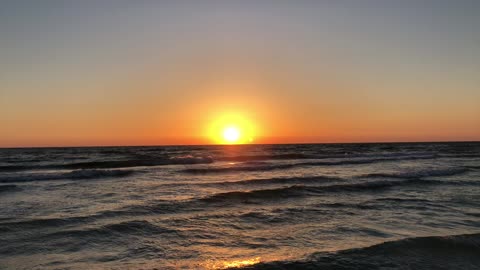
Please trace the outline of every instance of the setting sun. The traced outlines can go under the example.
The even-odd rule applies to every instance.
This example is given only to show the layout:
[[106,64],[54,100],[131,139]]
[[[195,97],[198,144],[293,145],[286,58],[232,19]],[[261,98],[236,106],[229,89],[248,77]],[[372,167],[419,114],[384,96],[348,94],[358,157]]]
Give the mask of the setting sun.
[[224,129],[223,134],[223,139],[228,142],[230,143],[234,143],[238,142],[241,136],[241,132],[240,131],[237,127],[233,126],[232,127],[228,127]]
[[253,124],[244,117],[238,114],[225,114],[211,122],[208,132],[208,136],[217,144],[241,144],[252,143],[254,138],[254,130]]

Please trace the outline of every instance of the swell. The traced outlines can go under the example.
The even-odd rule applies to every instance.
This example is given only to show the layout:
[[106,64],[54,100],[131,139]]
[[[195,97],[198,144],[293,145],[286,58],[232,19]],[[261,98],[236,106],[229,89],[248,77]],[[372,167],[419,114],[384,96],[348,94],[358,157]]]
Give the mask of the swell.
[[55,228],[92,221],[97,218],[94,216],[83,216],[79,217],[72,217],[58,218],[36,219],[24,220],[20,221],[16,221],[4,222],[0,223],[0,231],[12,233],[16,232],[20,232],[38,230],[44,230],[47,228]]
[[175,233],[175,230],[161,227],[144,220],[132,220],[134,221],[129,221],[111,224],[106,225],[98,227],[93,227],[76,230],[67,230],[54,233],[47,235],[47,237],[97,237],[100,235],[104,237],[108,237],[114,234],[125,235],[125,234],[132,235],[150,235],[166,233]]
[[327,155],[310,155],[302,154],[289,153],[285,154],[236,156],[214,158],[208,155],[204,156],[197,156],[189,155],[166,157],[154,157],[148,156],[125,160],[111,160],[91,161],[43,165],[39,164],[27,165],[23,164],[13,165],[4,165],[0,166],[0,172],[11,172],[38,169],[107,169],[137,167],[172,165],[210,164],[216,161],[223,161],[246,162],[247,165],[250,162],[270,160],[290,160],[317,159],[338,158],[343,160],[335,161],[315,161],[276,165],[250,166],[219,168],[195,169],[188,169],[184,172],[197,173],[222,172],[231,171],[264,171],[280,169],[285,169],[298,166],[327,166],[357,164],[366,164],[385,161],[410,160],[421,159],[431,159],[437,157],[434,155],[416,155],[400,154],[380,155],[376,157],[371,157],[367,155],[338,155],[333,154]]
[[378,183],[333,185],[325,186],[312,186],[296,185],[278,188],[266,189],[260,189],[248,191],[235,191],[216,193],[204,197],[178,201],[160,200],[154,203],[127,206],[121,209],[103,212],[95,216],[95,218],[107,218],[123,216],[135,216],[157,214],[155,215],[171,214],[183,212],[207,211],[212,205],[219,206],[235,206],[240,203],[254,203],[254,204],[272,201],[278,202],[278,200],[315,195],[331,192],[357,192],[379,190],[395,186],[387,181],[382,181]]
[[315,253],[302,260],[294,261],[281,261],[262,263],[242,268],[243,269],[263,269],[267,270],[272,269],[477,269],[480,264],[480,234],[463,234],[465,235],[437,236],[409,238],[395,241],[386,242],[368,247],[331,252],[321,252]]
[[235,181],[223,182],[217,182],[199,183],[198,185],[205,186],[203,185],[212,186],[222,186],[237,185],[241,186],[260,185],[285,184],[307,184],[326,183],[334,181],[345,181],[341,178],[322,176],[309,176],[307,177],[294,177],[274,178],[256,179]]
[[407,157],[381,158],[360,159],[332,161],[318,161],[304,162],[285,164],[276,164],[260,163],[252,165],[248,164],[246,165],[242,164],[234,166],[226,167],[218,167],[196,168],[188,168],[180,171],[180,172],[195,174],[225,173],[229,172],[252,171],[268,171],[275,170],[288,169],[297,167],[312,166],[330,166],[353,165],[369,164],[374,163],[380,162],[397,161],[407,160],[430,159],[435,158],[432,156],[409,156]]
[[9,192],[12,191],[16,191],[20,189],[17,185],[0,185],[0,194],[3,193]]
[[[317,186],[295,185],[277,188],[265,189],[259,189],[248,191],[236,191],[217,193],[205,197],[179,201],[159,200],[153,203],[137,205],[131,205],[118,209],[99,212],[95,215],[46,219],[37,219],[13,222],[6,222],[0,223],[0,230],[11,231],[22,230],[40,230],[47,227],[51,228],[77,224],[83,224],[104,219],[135,216],[173,214],[183,212],[208,211],[213,206],[234,206],[244,203],[251,203],[256,204],[268,202],[276,202],[295,198],[328,194],[344,193],[381,192],[385,190],[407,186],[433,186],[456,185],[479,185],[479,183],[463,181],[433,180],[413,178],[414,179],[382,180],[353,183],[339,183]],[[298,178],[280,178],[240,181],[240,185],[251,185],[251,181],[255,183],[293,183],[297,182],[302,184],[319,182],[328,183],[332,180],[339,180],[322,177],[300,177]],[[402,203],[401,199],[395,198],[378,198],[380,203],[386,200],[396,204]],[[353,205],[336,203],[329,205],[322,205],[322,207],[336,208],[341,207],[349,207]],[[375,207],[375,203],[355,206],[368,208]],[[418,201],[423,205],[429,201]]]
[[285,154],[273,154],[267,155],[269,154],[261,155],[247,155],[231,156],[221,157],[217,158],[217,160],[222,161],[231,161],[240,162],[253,161],[274,160],[279,160],[300,159],[312,159],[317,157],[310,155],[298,153],[287,153]]
[[[302,162],[291,164],[256,166],[250,166],[219,168],[188,169],[184,172],[197,173],[209,173],[235,171],[264,171],[280,169],[286,169],[298,166],[328,166],[343,165],[366,164],[387,161],[416,160],[419,159],[432,159],[440,157],[464,157],[461,155],[440,155],[432,153],[405,153],[361,154],[338,154],[332,153],[319,155],[296,153],[286,153],[284,154],[270,154],[248,155],[218,157],[214,158],[208,155],[204,156],[197,156],[189,155],[166,157],[141,156],[141,158],[136,158],[125,160],[109,160],[77,162],[62,164],[50,164],[44,165],[38,164],[24,165],[26,164],[10,165],[0,165],[0,172],[10,172],[37,169],[98,169],[140,167],[170,165],[180,165],[209,164],[218,161],[243,162],[250,162],[272,160],[292,160],[315,159],[342,159],[337,161],[316,161]],[[21,163],[26,162],[23,159]],[[466,156],[469,157],[477,157],[475,156]]]
[[209,156],[195,156],[188,155],[184,156],[177,156],[166,158],[147,158],[123,160],[95,161],[61,164],[39,165],[25,166],[27,165],[10,165],[0,166],[0,171],[8,172],[9,171],[19,171],[33,169],[105,169],[139,167],[157,166],[166,165],[177,165],[200,164],[204,164],[213,163],[213,159]]
[[402,179],[417,178],[425,177],[444,176],[451,176],[463,174],[469,171],[469,168],[461,167],[457,168],[433,169],[418,170],[409,172],[387,173],[378,173],[366,174],[358,177],[365,178],[398,178]]
[[[289,199],[310,196],[315,196],[324,194],[368,192],[381,192],[389,189],[407,186],[432,186],[459,185],[463,186],[474,185],[479,185],[479,183],[463,181],[429,180],[425,179],[400,179],[398,180],[383,180],[354,183],[336,184],[316,186],[294,185],[285,187],[268,189],[259,189],[248,191],[236,191],[217,193],[201,198],[196,198],[179,201],[159,200],[153,203],[127,206],[120,209],[104,211],[91,216],[28,220],[24,221],[0,223],[0,229],[6,230],[29,229],[41,229],[47,227],[55,227],[95,221],[102,219],[106,219],[117,218],[123,216],[139,216],[155,214],[159,215],[186,212],[204,211],[209,209],[213,206],[234,206],[240,203],[253,203],[276,202]],[[314,182],[326,180],[322,177],[318,178],[313,177],[311,178],[279,178],[272,181],[301,181],[305,183],[310,181]],[[350,205],[342,205],[341,204],[323,205],[329,207],[344,207]],[[400,200],[387,198],[378,200]],[[261,183],[266,180],[254,180]],[[393,203],[401,203],[398,201],[393,201]],[[244,184],[249,185],[245,180]]]
[[468,168],[474,170],[480,170],[480,165],[476,166],[475,165],[471,165],[469,166],[465,166]]
[[477,185],[477,183],[464,181],[451,181],[433,180],[411,179],[390,181],[386,180],[378,181],[371,181],[358,183],[344,184],[338,184],[322,186],[312,186],[296,185],[272,189],[261,189],[249,191],[237,191],[218,193],[200,199],[201,201],[210,202],[217,202],[240,201],[248,202],[248,200],[274,200],[282,198],[287,198],[312,195],[324,193],[351,192],[372,192],[379,191],[396,187],[418,185],[420,186],[425,185],[429,186],[442,185]]
[[452,154],[446,154],[435,152],[417,152],[403,153],[396,152],[392,153],[335,153],[313,154],[296,153],[274,154],[241,155],[237,156],[227,156],[215,158],[215,160],[222,161],[240,162],[272,160],[286,160],[317,159],[349,158],[364,158],[391,159],[395,160],[397,159],[434,158],[438,157],[455,158],[471,158],[480,157],[480,154],[476,153],[472,154],[469,153],[465,154],[460,153]]
[[129,176],[135,172],[132,170],[107,170],[87,169],[82,170],[77,170],[69,172],[63,173],[39,173],[8,175],[0,177],[0,183],[30,182],[34,181],[57,180],[75,180],[86,179],[109,178],[122,177]]
[[116,245],[128,245],[129,236],[142,237],[150,237],[167,234],[177,234],[176,230],[156,225],[145,220],[133,220],[131,221],[126,221],[99,226],[93,224],[89,226],[82,226],[78,229],[68,229],[55,227],[48,230],[42,230],[42,234],[36,234],[28,236],[28,241],[14,241],[4,246],[0,247],[0,254],[9,255],[30,254],[43,253],[50,250],[56,252],[63,250],[69,252],[73,250],[78,250],[83,249],[87,246],[94,245],[105,242],[112,243]]
[[459,181],[427,180],[417,179],[403,179],[399,180],[385,180],[362,182],[358,183],[338,184],[316,186],[294,185],[278,188],[262,189],[258,189],[247,191],[235,191],[215,193],[201,198],[195,198],[187,200],[177,201],[159,201],[154,203],[138,205],[128,206],[122,209],[103,213],[98,217],[108,217],[159,214],[159,215],[183,212],[205,211],[209,209],[213,206],[235,206],[239,204],[259,204],[271,202],[279,203],[277,201],[312,196],[316,196],[324,194],[370,192],[380,192],[394,188],[409,186],[447,186],[451,185],[458,186],[479,185],[475,182]]
[[3,172],[18,171],[31,169],[33,168],[32,166],[20,165],[3,165],[1,166],[0,167],[0,172]]

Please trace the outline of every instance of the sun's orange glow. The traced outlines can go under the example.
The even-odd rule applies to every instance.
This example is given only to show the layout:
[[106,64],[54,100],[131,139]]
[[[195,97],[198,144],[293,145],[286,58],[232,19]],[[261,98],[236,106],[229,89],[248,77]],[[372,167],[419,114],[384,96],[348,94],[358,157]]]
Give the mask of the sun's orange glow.
[[252,143],[254,139],[254,129],[253,124],[244,117],[238,114],[226,114],[212,122],[208,132],[208,136],[217,144],[241,144]]

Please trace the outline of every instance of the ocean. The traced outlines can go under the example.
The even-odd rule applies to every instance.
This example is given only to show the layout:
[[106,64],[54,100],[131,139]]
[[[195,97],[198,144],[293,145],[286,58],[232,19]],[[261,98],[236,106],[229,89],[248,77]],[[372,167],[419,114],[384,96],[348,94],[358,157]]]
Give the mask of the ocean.
[[480,143],[406,143],[196,146],[45,148],[0,149],[0,269],[225,269],[235,267],[250,269],[480,269]]

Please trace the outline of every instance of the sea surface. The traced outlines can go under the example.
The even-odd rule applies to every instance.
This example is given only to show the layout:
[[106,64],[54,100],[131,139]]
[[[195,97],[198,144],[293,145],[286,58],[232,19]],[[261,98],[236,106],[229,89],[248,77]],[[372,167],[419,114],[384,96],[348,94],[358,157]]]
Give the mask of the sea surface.
[[0,149],[0,269],[225,269],[231,267],[241,267],[249,269],[480,269],[480,143],[400,143],[396,144],[341,144],[121,147],[71,148]]

